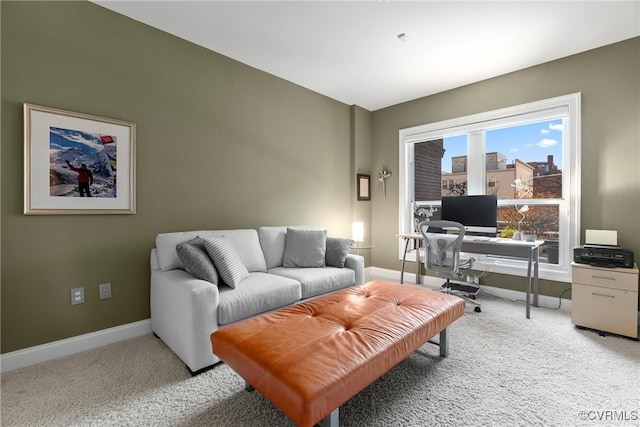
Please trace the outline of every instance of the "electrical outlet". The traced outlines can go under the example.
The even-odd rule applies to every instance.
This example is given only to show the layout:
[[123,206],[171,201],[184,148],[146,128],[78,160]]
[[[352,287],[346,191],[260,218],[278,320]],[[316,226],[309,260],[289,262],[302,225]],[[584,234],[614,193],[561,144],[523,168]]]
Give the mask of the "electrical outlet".
[[70,294],[71,292],[71,304],[73,305],[82,304],[85,302],[85,298],[84,287],[81,287],[77,288],[72,288]]
[[112,298],[111,289],[111,283],[103,283],[99,285],[99,296],[100,300]]

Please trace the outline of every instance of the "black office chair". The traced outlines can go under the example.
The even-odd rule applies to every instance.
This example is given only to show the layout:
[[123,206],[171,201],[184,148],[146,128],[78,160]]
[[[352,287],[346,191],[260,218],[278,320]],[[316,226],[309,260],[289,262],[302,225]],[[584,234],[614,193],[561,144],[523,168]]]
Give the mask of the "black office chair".
[[[480,290],[479,286],[450,282],[451,279],[461,279],[465,276],[462,271],[471,268],[476,259],[472,258],[460,260],[460,254],[465,231],[464,226],[457,222],[440,220],[432,221],[427,220],[420,223],[418,227],[425,241],[425,255],[424,262],[427,269],[435,272],[438,276],[446,278],[446,282],[441,286],[442,291],[459,296],[469,303],[473,305],[476,312],[481,312],[481,304],[474,299]],[[457,230],[457,234],[448,234],[448,230]]]

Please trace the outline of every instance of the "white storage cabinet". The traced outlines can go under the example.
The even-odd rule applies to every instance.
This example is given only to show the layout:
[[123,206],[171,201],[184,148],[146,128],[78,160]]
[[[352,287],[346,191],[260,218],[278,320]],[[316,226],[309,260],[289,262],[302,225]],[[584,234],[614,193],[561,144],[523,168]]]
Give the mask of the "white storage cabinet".
[[571,315],[573,324],[597,330],[626,336],[638,339],[638,267],[636,263],[633,268],[610,268],[596,267],[584,264],[572,263],[572,292]]

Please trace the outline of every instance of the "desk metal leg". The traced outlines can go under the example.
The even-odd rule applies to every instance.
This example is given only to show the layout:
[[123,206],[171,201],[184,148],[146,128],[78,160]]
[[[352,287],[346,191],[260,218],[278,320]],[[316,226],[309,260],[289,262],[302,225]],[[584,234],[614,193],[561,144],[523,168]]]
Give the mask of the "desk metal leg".
[[528,266],[527,286],[526,305],[526,316],[528,320],[530,317],[530,302],[532,283],[533,281],[533,299],[532,304],[537,307],[538,306],[539,284],[539,247],[537,246],[532,248],[529,255]]
[[533,277],[534,275],[533,284],[533,305],[537,307],[538,306],[539,284],[539,246],[534,247],[534,272]]
[[405,265],[406,258],[408,247],[410,240],[411,239],[406,238],[405,241],[405,245],[403,257],[402,261],[401,274],[400,280],[400,284],[403,284],[403,279],[404,275]]
[[[421,277],[420,250],[420,239],[414,239],[416,251],[416,276],[415,283],[420,285],[421,281]],[[408,247],[411,240],[410,238],[405,238],[405,244],[403,256],[402,261],[400,284],[403,284],[403,280],[405,268],[406,256],[408,251]]]
[[420,241],[419,239],[415,239],[416,257],[416,278],[415,283],[420,285],[421,281],[421,273],[420,252]]
[[526,289],[526,318],[530,320],[530,298],[532,283],[532,275],[533,253],[533,249],[529,252],[528,263],[528,269]]

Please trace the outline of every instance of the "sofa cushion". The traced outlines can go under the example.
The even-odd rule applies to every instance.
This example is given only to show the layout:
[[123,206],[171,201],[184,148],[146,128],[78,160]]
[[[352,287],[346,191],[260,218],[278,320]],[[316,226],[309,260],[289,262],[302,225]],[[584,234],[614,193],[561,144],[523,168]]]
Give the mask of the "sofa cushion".
[[225,238],[227,238],[232,244],[245,266],[249,272],[266,272],[267,268],[264,255],[259,240],[257,231],[254,229],[242,229],[238,230],[229,230],[221,231]]
[[325,267],[326,238],[326,230],[307,230],[292,228],[288,228],[283,262],[283,267]]
[[326,242],[326,246],[325,265],[340,268],[344,268],[346,258],[354,243],[352,239],[341,238],[327,237]]
[[324,227],[316,226],[293,226],[289,227],[283,226],[266,226],[258,228],[258,234],[261,246],[263,251],[267,269],[277,267],[281,267],[283,264],[284,255],[286,243],[287,229],[290,228],[312,230],[324,230]]
[[204,244],[207,252],[213,261],[215,266],[219,272],[222,279],[229,287],[234,288],[244,279],[249,276],[249,272],[238,255],[233,245],[224,237],[212,237],[204,239]]
[[201,237],[197,237],[186,242],[180,243],[176,246],[176,251],[185,268],[188,273],[195,277],[212,283],[218,285],[218,275],[213,262],[209,256],[204,245],[204,241]]
[[217,237],[225,236],[233,245],[248,271],[257,271],[266,272],[267,268],[263,252],[260,244],[257,231],[253,229],[236,229],[234,230],[206,230],[164,233],[158,234],[155,240],[159,264],[162,271],[166,271],[178,268],[185,268],[181,260],[180,260],[176,251],[176,245],[180,243],[185,242],[198,236],[202,238]]
[[325,268],[297,268],[278,267],[268,270],[268,273],[290,278],[300,282],[302,298],[304,299],[340,289],[353,285],[355,281],[355,271],[351,269],[347,268],[323,267]]
[[176,248],[178,244],[188,241],[196,237],[206,237],[204,234],[198,231],[189,231],[185,232],[181,232],[161,233],[156,236],[155,242],[160,269],[164,271],[175,269],[184,269],[184,265],[177,254]]
[[292,279],[280,276],[255,271],[248,276],[237,289],[232,289],[225,286],[219,286],[218,324],[224,325],[271,310],[293,304],[301,299],[301,290],[300,283]]
[[283,262],[286,241],[287,227],[260,227],[258,230],[259,239],[265,258],[267,269],[282,266]]

